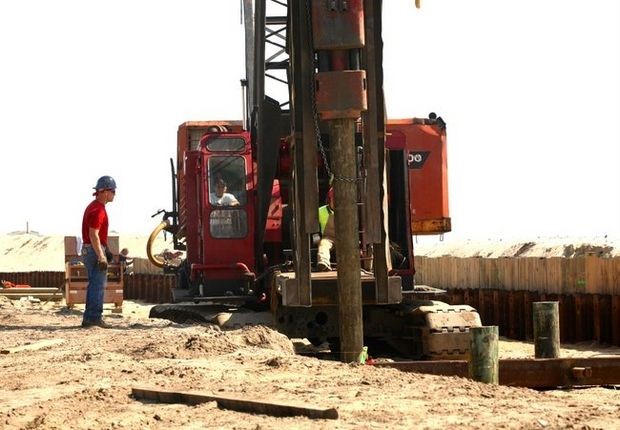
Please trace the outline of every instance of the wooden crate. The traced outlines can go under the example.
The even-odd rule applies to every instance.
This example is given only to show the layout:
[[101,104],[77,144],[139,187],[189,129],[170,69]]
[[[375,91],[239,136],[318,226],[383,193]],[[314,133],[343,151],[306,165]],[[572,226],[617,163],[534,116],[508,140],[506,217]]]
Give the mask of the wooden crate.
[[[80,255],[81,243],[80,238],[73,236],[66,236],[64,239],[65,257],[65,297],[66,305],[70,308],[77,304],[85,304],[88,281],[87,268],[82,264]],[[110,236],[108,239],[108,246],[113,255],[113,263],[108,265],[107,284],[104,293],[104,304],[111,303],[115,305],[113,312],[122,312],[122,307],[124,291],[124,264],[119,264],[119,255],[118,236]]]
[[[66,305],[70,308],[77,304],[86,304],[86,294],[88,282],[87,269],[83,264],[76,264],[66,263],[66,273],[65,296]],[[108,267],[107,284],[104,293],[104,304],[112,302],[115,306],[114,312],[122,312],[124,285],[124,267],[120,264],[110,264]]]

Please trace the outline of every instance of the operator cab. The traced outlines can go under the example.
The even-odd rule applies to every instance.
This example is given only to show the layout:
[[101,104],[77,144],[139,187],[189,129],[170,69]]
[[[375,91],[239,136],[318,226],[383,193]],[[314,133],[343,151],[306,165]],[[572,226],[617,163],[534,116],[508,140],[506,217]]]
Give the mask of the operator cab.
[[255,185],[254,180],[250,135],[244,130],[232,130],[221,127],[209,127],[200,139],[199,145],[185,152],[183,169],[185,176],[183,183],[184,189],[179,192],[185,196],[185,204],[179,208],[184,223],[188,245],[189,293],[191,299],[198,300],[216,297],[240,297],[250,295],[255,271],[254,234],[254,204],[252,194]]

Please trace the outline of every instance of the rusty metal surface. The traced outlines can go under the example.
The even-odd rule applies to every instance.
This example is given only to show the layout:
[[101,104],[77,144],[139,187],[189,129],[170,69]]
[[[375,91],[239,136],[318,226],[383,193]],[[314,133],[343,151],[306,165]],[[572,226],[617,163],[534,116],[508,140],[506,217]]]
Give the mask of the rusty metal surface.
[[15,284],[26,284],[36,288],[63,287],[65,276],[64,271],[35,271],[33,272],[4,272],[0,273],[0,280],[4,280],[9,281]]
[[[546,388],[581,386],[616,385],[620,384],[620,356],[613,357],[573,358],[539,359],[505,359],[499,360],[499,384],[503,385],[541,389]],[[378,367],[390,367],[404,371],[449,376],[468,377],[468,364],[466,360],[447,360],[445,361],[411,361],[380,363],[374,363]]]
[[418,220],[411,220],[412,232],[414,234],[435,234],[449,232],[451,231],[451,218],[447,217],[443,218],[434,219]]
[[289,13],[290,20],[288,30],[290,67],[291,99],[292,131],[291,148],[293,157],[292,162],[290,203],[295,215],[293,224],[294,230],[294,262],[299,281],[289,297],[296,305],[309,306],[312,300],[311,293],[310,266],[310,234],[318,230],[318,192],[316,167],[317,163],[315,146],[317,137],[314,122],[312,94],[310,90],[313,80],[313,75],[311,66],[313,57],[308,34],[308,14],[302,2],[291,2]]
[[312,8],[313,43],[316,50],[337,50],[361,48],[364,44],[364,17],[363,2],[360,0],[348,0],[345,7],[345,2],[337,1],[312,1]]
[[334,119],[356,119],[360,117],[361,112],[367,110],[367,97],[365,89],[366,72],[362,70],[346,70],[344,71],[338,71],[320,72],[315,75],[316,82],[315,86],[316,92],[316,102],[317,110],[323,120]]
[[[469,304],[478,311],[484,325],[499,325],[500,336],[520,340],[533,340],[532,311],[532,303],[539,301],[559,301],[560,313],[560,342],[565,343],[572,343],[584,341],[595,341],[601,343],[620,346],[620,295],[594,294],[553,294],[534,291],[508,291],[497,289],[473,289],[451,288],[447,284],[447,302],[454,304]],[[423,257],[418,257],[418,268],[422,271],[429,266]],[[492,276],[496,271],[491,267],[481,271],[481,276]]]
[[[124,298],[132,300],[141,300],[152,303],[166,303],[171,301],[172,297],[172,289],[176,287],[176,276],[173,274],[134,274],[124,277],[125,284],[124,289]],[[7,280],[17,284],[27,284],[34,288],[53,288],[54,292],[58,288],[63,289],[65,284],[65,272],[48,271],[48,272],[39,271],[37,272],[24,272],[0,273],[0,279]]]
[[169,303],[172,299],[172,291],[176,286],[176,276],[172,274],[170,275],[158,275],[136,274],[125,278],[125,299],[137,299],[146,301],[152,303]]
[[[333,271],[331,272],[315,272],[311,273],[311,305],[315,306],[322,305],[338,305],[337,272]],[[277,274],[276,282],[285,306],[299,306],[298,289],[295,273],[291,272]],[[376,294],[375,278],[362,271],[361,277],[362,301],[364,305],[378,304],[378,300]],[[388,278],[389,302],[393,304],[402,302],[401,278],[397,276],[391,276]]]

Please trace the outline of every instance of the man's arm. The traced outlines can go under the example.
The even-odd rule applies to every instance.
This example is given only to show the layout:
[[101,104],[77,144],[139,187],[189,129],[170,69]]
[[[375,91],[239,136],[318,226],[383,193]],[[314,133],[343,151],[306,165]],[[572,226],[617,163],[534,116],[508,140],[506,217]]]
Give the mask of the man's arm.
[[107,262],[107,260],[100,241],[99,236],[99,229],[89,227],[89,237],[93,248],[97,256],[99,262]]
[[236,206],[240,205],[239,201],[237,199],[233,194],[229,193],[227,193],[228,199],[228,203],[226,203],[230,206]]

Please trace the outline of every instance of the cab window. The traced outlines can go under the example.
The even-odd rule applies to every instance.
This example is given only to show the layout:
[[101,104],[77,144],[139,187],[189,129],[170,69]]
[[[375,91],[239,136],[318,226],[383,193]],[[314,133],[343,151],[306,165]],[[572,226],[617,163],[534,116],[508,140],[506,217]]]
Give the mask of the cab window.
[[206,146],[207,150],[215,152],[221,151],[230,152],[239,152],[245,150],[245,139],[238,137],[234,137],[214,136],[207,139]]
[[214,206],[242,206],[246,204],[246,185],[245,162],[244,158],[240,156],[211,156],[208,162],[209,199],[209,203]]
[[226,209],[219,209],[211,211],[209,223],[211,236],[215,238],[242,238],[246,236],[248,228],[247,218],[247,214],[245,210],[241,209],[228,208]]

